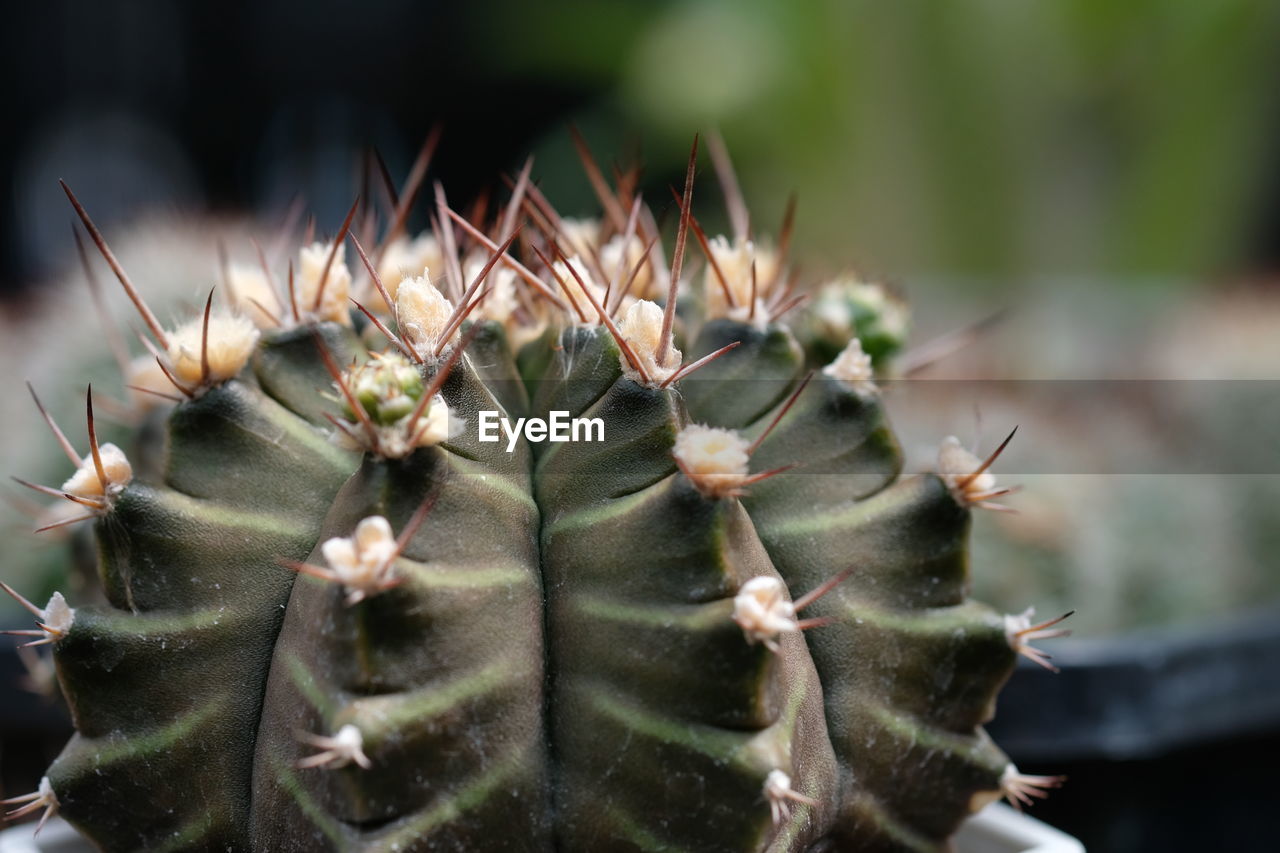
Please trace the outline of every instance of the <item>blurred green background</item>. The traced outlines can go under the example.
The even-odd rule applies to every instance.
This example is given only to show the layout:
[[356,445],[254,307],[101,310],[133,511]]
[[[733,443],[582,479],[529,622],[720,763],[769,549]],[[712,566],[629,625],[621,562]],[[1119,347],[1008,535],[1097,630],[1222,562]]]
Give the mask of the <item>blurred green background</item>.
[[[989,287],[1015,287],[1025,276],[1064,273],[1187,279],[1238,268],[1254,254],[1269,192],[1276,190],[1277,38],[1280,34],[1280,5],[1254,0],[1112,2],[1108,0],[967,0],[963,2],[836,0],[700,0],[696,2],[549,2],[530,7],[514,0],[488,19],[496,61],[515,72],[597,85],[608,94],[584,107],[574,118],[615,150],[639,128],[648,160],[676,164],[694,129],[719,127],[727,138],[752,205],[773,226],[790,191],[801,198],[801,246],[820,256],[908,277],[923,271],[972,278]],[[544,169],[554,152],[567,150],[548,141]]]

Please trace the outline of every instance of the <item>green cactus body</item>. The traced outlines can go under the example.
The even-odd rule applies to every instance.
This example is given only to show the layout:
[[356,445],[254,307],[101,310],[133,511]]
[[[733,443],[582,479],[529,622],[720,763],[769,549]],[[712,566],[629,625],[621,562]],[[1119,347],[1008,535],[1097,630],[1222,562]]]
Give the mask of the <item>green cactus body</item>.
[[[733,593],[750,577],[777,573],[739,502],[706,500],[675,470],[670,447],[687,420],[678,392],[643,388],[620,374],[618,350],[603,328],[583,350],[603,357],[563,357],[561,376],[551,378],[550,387],[573,389],[570,403],[593,402],[567,411],[605,420],[605,442],[551,444],[537,463],[538,499],[545,515],[542,536],[552,676],[550,719],[557,760],[560,839],[563,849],[677,849],[719,851],[764,849],[775,836],[768,809],[757,809],[753,819],[742,814],[743,804],[761,802],[763,781],[772,769],[795,765],[804,769],[796,784],[826,804],[836,787],[835,762],[822,720],[821,693],[813,665],[798,634],[789,636],[778,654],[748,643],[731,617]],[[776,842],[780,850],[811,840],[820,825],[804,810]],[[582,329],[566,332],[563,353],[581,342]]]
[[[435,503],[397,562],[405,582],[357,605],[347,607],[341,587],[306,575],[295,582],[274,658],[257,749],[252,830],[257,849],[412,849],[424,839],[443,849],[538,849],[549,838],[548,769],[543,723],[542,591],[537,548],[538,511],[531,494],[528,446],[508,455],[499,444],[477,444],[467,432],[450,445],[423,448],[403,460],[368,458],[337,494],[324,525],[324,538],[350,533],[364,517],[383,516],[399,531],[426,499]],[[328,734],[349,724],[359,727],[372,768],[349,767],[316,773],[298,769],[297,729]],[[453,409],[473,412],[499,405],[466,364],[453,371],[443,390]]]
[[64,813],[106,848],[161,850],[245,846],[248,836],[254,744],[273,649],[294,575],[275,563],[279,556],[304,556],[316,541],[324,511],[355,463],[304,419],[264,393],[248,378],[228,383],[175,410],[169,422],[167,467],[162,485],[129,484],[97,527],[100,573],[110,608],[79,608],[70,631],[54,645],[59,676],[78,733],[48,772]]
[[[160,482],[120,482],[95,523],[107,608],[80,607],[66,629],[46,628],[78,733],[50,769],[42,798],[106,850],[942,850],[961,818],[1010,787],[1011,765],[980,730],[1020,649],[1002,617],[966,599],[969,502],[955,480],[930,474],[900,478],[901,456],[873,385],[831,369],[802,385],[805,356],[785,323],[708,319],[692,344],[695,357],[738,345],[690,376],[678,375],[654,336],[661,309],[644,302],[612,306],[623,329],[559,320],[513,355],[504,323],[477,314],[465,325],[409,313],[414,303],[449,308],[422,278],[399,284],[397,354],[365,355],[372,331],[305,318],[246,340],[228,381],[211,381],[207,352],[200,386],[168,416]],[[562,412],[603,422],[603,440],[534,444],[481,441],[475,425],[488,410],[513,418]],[[698,467],[724,449],[744,460],[737,475]],[[747,618],[757,591],[769,609]]]
[[[908,844],[925,849],[950,833],[971,807],[957,792],[996,790],[1009,761],[978,728],[994,714],[995,695],[1013,667],[1015,653],[1006,639],[1003,619],[985,606],[965,599],[968,584],[966,550],[969,515],[935,474],[898,478],[901,456],[877,396],[821,374],[808,384],[754,458],[762,468],[801,462],[789,481],[779,478],[756,485],[742,501],[784,580],[794,591],[815,588],[830,576],[831,567],[856,566],[850,578],[814,605],[813,615],[833,621],[806,637],[823,684],[828,725],[844,774],[844,797],[835,836],[852,845]],[[719,382],[703,375],[704,391],[689,408],[701,420],[755,434],[774,417],[767,409],[753,421],[724,422],[718,415],[731,410],[718,397],[733,393],[742,412],[777,399],[776,390],[748,382]],[[783,327],[758,331],[742,327],[737,333],[761,345],[741,347],[723,357],[724,372],[735,371],[734,361],[765,350],[767,340],[791,338]],[[780,370],[790,368],[794,381],[801,371],[794,347],[770,346]],[[695,348],[695,355],[719,348],[725,332],[718,330]],[[744,402],[753,388],[759,390],[756,406]]]

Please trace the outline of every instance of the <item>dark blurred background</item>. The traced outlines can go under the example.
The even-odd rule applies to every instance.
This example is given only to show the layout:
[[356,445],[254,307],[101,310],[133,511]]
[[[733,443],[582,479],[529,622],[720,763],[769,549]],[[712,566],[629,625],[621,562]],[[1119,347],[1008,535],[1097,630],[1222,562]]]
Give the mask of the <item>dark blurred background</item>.
[[722,128],[760,216],[774,222],[787,192],[800,192],[804,244],[843,265],[852,261],[903,276],[924,272],[969,276],[986,287],[1011,287],[1048,272],[1181,279],[1271,269],[1280,256],[1274,231],[1280,211],[1280,163],[1275,154],[1277,5],[1253,0],[1206,3],[978,0],[963,3],[722,0],[566,0],[445,3],[427,0],[166,2],[162,0],[7,3],[1,42],[8,130],[0,138],[0,281],[8,291],[52,275],[66,250],[66,210],[54,179],[67,178],[108,224],[161,204],[187,210],[277,211],[299,192],[322,223],[340,217],[354,189],[354,163],[364,146],[377,145],[398,177],[433,123],[447,129],[435,172],[461,200],[535,150],[544,183],[561,188],[568,206],[589,201],[567,144],[565,122],[576,121],[604,152],[641,153],[659,178],[673,170],[695,129]]
[[[596,209],[566,129],[576,123],[604,158],[644,159],[646,194],[660,210],[695,131],[723,131],[761,230],[772,230],[792,190],[800,197],[798,253],[813,275],[853,265],[905,281],[923,338],[1009,304],[1030,307],[1008,338],[965,364],[974,376],[1277,377],[1280,312],[1273,282],[1280,262],[1280,4],[1258,0],[1064,0],[1060,2],[872,0],[555,0],[499,2],[211,0],[47,0],[5,4],[0,39],[6,122],[0,141],[0,310],[23,322],[69,269],[71,214],[56,179],[73,186],[110,238],[157,223],[248,219],[277,224],[297,197],[326,232],[335,229],[359,184],[361,157],[375,145],[399,181],[432,126],[444,132],[431,172],[461,206],[534,153],[536,177],[567,214],[592,215]],[[1259,755],[1275,749],[1280,723],[1191,735],[1157,748],[1054,750],[1051,735],[1012,754],[1024,770],[1074,776],[1037,814],[1079,836],[1093,851],[1264,849],[1274,786]],[[1126,533],[1099,552],[1100,529],[1121,511],[1096,509],[1088,554],[1070,552],[1084,537],[1048,546],[1023,529],[1010,534],[1023,559],[1099,566],[1108,577],[1131,578],[1131,598],[1186,586],[1189,610],[1204,602],[1213,566],[1242,561],[1223,516],[1241,516],[1213,497],[1163,513],[1145,562],[1163,574],[1125,574],[1125,556],[1148,547]],[[1084,502],[1048,481],[1028,494],[1022,525],[1050,519],[1060,533]],[[60,744],[29,741],[11,747],[6,774],[38,773]],[[1273,544],[1278,476],[1250,503]],[[1193,559],[1170,533],[1199,524],[1198,543],[1232,540]],[[711,227],[724,223],[713,181],[704,180],[697,212]],[[1280,590],[1280,567],[1269,544],[1249,564]],[[1022,689],[1002,703],[1002,714],[1041,715]],[[1275,684],[1278,637],[1262,658],[1244,662]],[[1230,627],[1249,592],[1225,597],[1217,614]],[[1123,612],[1128,598],[1107,591],[1093,598]],[[1240,479],[1212,486],[1238,496]],[[1178,492],[1161,481],[1143,494]],[[1097,624],[1120,635],[1132,625]],[[1080,688],[1107,691],[1103,678]]]

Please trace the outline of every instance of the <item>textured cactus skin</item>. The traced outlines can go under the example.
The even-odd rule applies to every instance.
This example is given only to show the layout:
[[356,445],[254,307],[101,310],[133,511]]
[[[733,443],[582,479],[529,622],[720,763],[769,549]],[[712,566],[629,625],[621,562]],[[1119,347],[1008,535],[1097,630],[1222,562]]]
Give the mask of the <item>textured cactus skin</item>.
[[[540,849],[550,837],[546,750],[542,722],[543,685],[542,596],[536,539],[538,511],[531,497],[528,445],[509,455],[497,444],[479,444],[471,431],[449,447],[424,448],[405,460],[366,461],[337,495],[321,536],[347,534],[361,518],[380,513],[399,529],[430,493],[438,498],[403,556],[412,565],[407,583],[351,608],[344,605],[340,587],[305,575],[294,585],[284,626],[276,646],[255,767],[252,836],[257,850],[348,848],[391,850],[433,845],[438,849]],[[292,730],[331,731],[348,722],[360,727],[374,769],[347,768],[310,774],[294,769],[299,749]],[[453,371],[443,391],[454,407],[471,412],[500,406],[467,365]]]
[[105,848],[162,850],[246,846],[254,741],[273,647],[294,578],[275,562],[280,555],[304,556],[316,541],[324,511],[356,462],[302,418],[245,382],[235,380],[176,410],[168,423],[168,465],[163,486],[130,484],[109,515],[96,523],[101,579],[112,609],[80,608],[71,633],[55,645],[58,672],[78,733],[48,771],[65,814]]
[[[644,389],[601,365],[619,364],[608,334],[569,331],[564,339],[565,382],[550,382],[571,413],[605,418],[605,443],[550,444],[537,465],[538,498],[545,515],[542,535],[552,667],[551,724],[559,765],[560,840],[565,849],[640,849],[757,850],[768,845],[773,834],[767,808],[743,815],[743,804],[760,801],[762,781],[771,769],[789,761],[803,769],[794,782],[829,803],[836,784],[835,760],[823,727],[818,677],[798,635],[788,636],[779,655],[746,643],[730,616],[732,594],[750,576],[777,573],[738,502],[705,500],[676,471],[668,449],[686,418],[677,392]],[[775,843],[778,848],[803,847],[828,814],[800,829],[798,824]],[[646,544],[619,550],[619,540]],[[662,529],[679,531],[678,536],[654,536]],[[625,473],[621,479],[607,476],[613,467]]]
[[[995,696],[1013,667],[1015,654],[1007,642],[1001,617],[981,604],[966,601],[968,510],[960,506],[935,474],[897,479],[902,460],[877,396],[857,393],[821,374],[801,394],[787,419],[765,440],[756,458],[762,467],[796,461],[798,448],[806,469],[792,474],[803,486],[777,479],[759,484],[742,500],[785,581],[793,590],[814,588],[829,576],[831,566],[856,565],[859,570],[814,606],[814,613],[835,621],[806,637],[823,684],[828,726],[845,775],[843,803],[834,836],[846,845],[928,846],[949,834],[970,809],[960,792],[996,789],[1008,761],[978,727],[994,713]],[[744,400],[756,388],[761,404],[778,397],[767,387],[748,382],[725,383],[703,374],[704,391],[689,410],[704,421],[758,432],[749,421],[725,421],[719,394],[734,391],[741,412],[758,408]],[[794,380],[803,369],[796,351],[770,342],[790,336],[782,328],[757,332],[740,328],[737,333],[756,344],[739,348],[714,365],[730,375],[747,353],[772,353],[780,371],[789,364]],[[694,349],[696,355],[716,349],[725,331],[712,327]],[[773,419],[766,413],[754,421],[758,426]]]
[[[678,469],[671,453],[679,431],[696,422],[760,436],[805,376],[805,353],[786,325],[707,321],[688,345],[687,361],[738,341],[739,347],[669,388],[646,387],[624,377],[617,342],[602,326],[566,325],[512,353],[501,325],[480,321],[440,391],[467,428],[449,440],[393,460],[336,449],[324,416],[339,413],[317,345],[343,363],[363,359],[376,336],[327,322],[263,336],[241,376],[173,409],[164,428],[162,478],[131,482],[96,527],[101,578],[110,607],[79,607],[72,629],[53,645],[58,671],[78,732],[48,772],[62,814],[105,850],[403,850],[662,851],[943,850],[960,820],[1000,791],[1009,762],[981,731],[1016,660],[1001,615],[967,599],[969,510],[935,474],[901,476],[902,458],[877,393],[817,374],[753,455],[752,471],[799,463],[798,469],[755,484],[740,498],[708,498]],[[321,544],[380,514],[399,532],[428,500],[434,503],[397,562],[403,583],[350,606],[340,585],[296,573],[280,561],[322,562]],[[779,577],[797,598],[850,566],[854,573],[804,614],[831,620],[814,630],[781,634],[777,652],[749,641],[732,618],[735,593],[752,577]],[[474,426],[482,409],[514,417],[562,411],[604,420],[603,442],[481,444]],[[370,768],[301,769],[299,732],[329,734],[350,723],[360,729]],[[776,825],[763,786],[780,769],[803,799]],[[427,383],[443,365],[430,359],[420,368]]]

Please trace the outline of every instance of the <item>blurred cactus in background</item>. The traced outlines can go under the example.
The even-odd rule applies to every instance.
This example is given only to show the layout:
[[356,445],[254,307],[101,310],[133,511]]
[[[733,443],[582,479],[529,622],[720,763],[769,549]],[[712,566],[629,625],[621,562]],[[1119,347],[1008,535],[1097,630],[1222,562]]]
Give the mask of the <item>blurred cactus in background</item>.
[[1032,4],[998,0],[955,4],[826,0],[687,0],[659,5],[633,2],[590,3],[559,0],[526,17],[515,7],[493,21],[501,33],[509,23],[512,49],[499,58],[525,73],[537,68],[549,80],[604,81],[616,87],[617,96],[582,111],[576,121],[603,132],[618,125],[647,128],[644,143],[657,161],[674,155],[689,125],[719,125],[732,140],[745,185],[763,209],[776,208],[794,190],[804,202],[803,250],[912,276],[925,271],[968,279],[972,288],[1017,289],[1026,275],[1085,272],[1101,276],[1173,277],[1185,280],[1239,262],[1269,187],[1259,180],[1275,142],[1278,6],[1258,0],[1229,0],[1210,4],[1114,3],[1092,0]]

